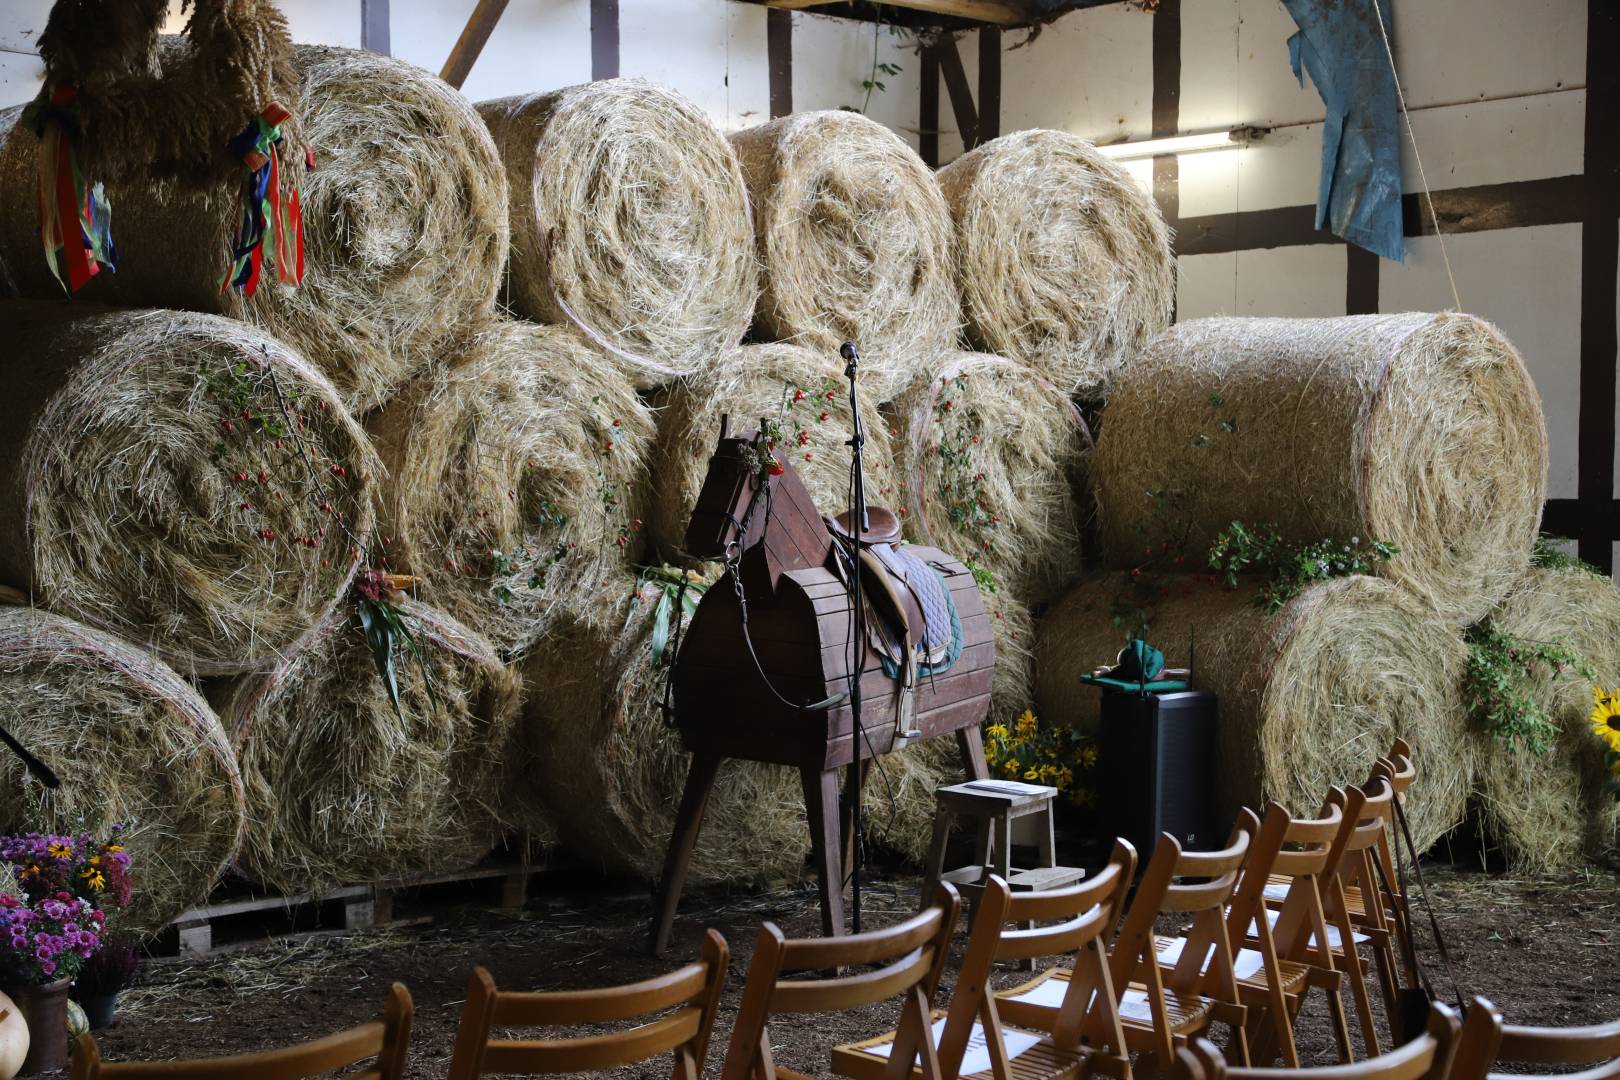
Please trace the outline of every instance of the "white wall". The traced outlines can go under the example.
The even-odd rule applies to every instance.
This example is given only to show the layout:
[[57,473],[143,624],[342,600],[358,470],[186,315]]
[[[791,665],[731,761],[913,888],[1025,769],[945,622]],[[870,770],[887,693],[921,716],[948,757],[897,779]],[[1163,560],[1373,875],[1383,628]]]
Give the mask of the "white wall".
[[[681,90],[729,130],[770,119],[765,8],[727,0],[620,0],[620,63],[622,75],[644,77]],[[553,89],[591,79],[590,0],[520,0],[508,7],[463,87],[473,100]],[[796,12],[793,16],[793,97],[796,111],[861,106],[873,58],[874,38],[872,25]],[[477,0],[392,0],[390,26],[392,54],[433,71],[440,71]],[[22,103],[36,93],[43,70],[32,48],[50,8],[50,0],[0,0],[0,104]],[[916,146],[918,62],[911,43],[883,32],[876,36],[880,60],[901,66],[901,75],[886,79],[888,91],[874,94],[868,114],[898,130]],[[298,41],[359,47],[361,43],[361,0],[279,0]],[[179,31],[184,21],[174,0],[168,30]]]

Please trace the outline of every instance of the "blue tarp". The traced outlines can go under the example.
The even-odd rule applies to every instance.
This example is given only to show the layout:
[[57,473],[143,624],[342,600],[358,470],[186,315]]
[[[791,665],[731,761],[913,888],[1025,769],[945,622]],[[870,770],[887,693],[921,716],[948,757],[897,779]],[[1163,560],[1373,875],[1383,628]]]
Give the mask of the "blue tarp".
[[1398,95],[1394,75],[1373,3],[1377,3],[1384,27],[1392,29],[1390,0],[1282,0],[1300,30],[1289,39],[1290,61],[1301,86],[1307,72],[1327,107],[1316,225],[1387,259],[1404,260]]

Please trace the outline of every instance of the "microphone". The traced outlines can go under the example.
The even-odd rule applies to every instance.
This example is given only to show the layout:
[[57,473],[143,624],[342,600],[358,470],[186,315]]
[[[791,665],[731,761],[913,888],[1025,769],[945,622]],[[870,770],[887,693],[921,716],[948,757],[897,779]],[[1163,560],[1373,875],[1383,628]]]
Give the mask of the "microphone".
[[857,371],[859,356],[855,344],[850,341],[846,341],[840,346],[839,353],[847,363],[844,375],[849,378],[855,378]]

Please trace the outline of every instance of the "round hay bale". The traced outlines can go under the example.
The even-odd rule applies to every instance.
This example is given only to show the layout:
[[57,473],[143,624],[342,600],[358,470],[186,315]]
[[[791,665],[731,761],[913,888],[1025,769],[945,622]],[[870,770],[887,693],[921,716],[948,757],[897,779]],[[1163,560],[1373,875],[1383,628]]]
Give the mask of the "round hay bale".
[[[940,787],[966,780],[956,737],[935,737],[880,759],[882,772],[874,772],[867,783],[863,804],[867,839],[911,863],[922,866],[928,852],[936,809],[935,791]],[[996,653],[988,714],[984,724],[1010,723],[1034,702],[1034,655],[1033,620],[1028,607],[1003,590],[984,596],[985,608],[991,614]]]
[[1213,539],[1233,521],[1274,525],[1290,541],[1376,539],[1395,543],[1401,552],[1380,571],[1458,625],[1482,617],[1527,568],[1546,491],[1547,440],[1539,397],[1516,351],[1495,327],[1469,315],[1410,313],[1330,319],[1211,319],[1180,324],[1161,336],[1120,376],[1108,408],[1094,463],[1105,556],[1111,565],[1130,565],[1142,550],[1169,542],[1200,562]]
[[458,359],[417,376],[367,423],[391,479],[380,491],[380,532],[389,539],[390,564],[423,579],[421,596],[493,642],[503,656],[517,655],[546,633],[553,617],[577,592],[629,568],[639,544],[646,458],[654,433],[652,414],[614,364],[570,329],[503,320],[480,333]]
[[1037,699],[1042,720],[1095,729],[1101,693],[1078,682],[1079,675],[1111,661],[1127,639],[1131,618],[1116,626],[1121,607],[1146,610],[1148,640],[1163,650],[1167,665],[1186,667],[1191,637],[1196,632],[1196,685],[1219,696],[1221,734],[1216,771],[1221,820],[1229,820],[1241,806],[1259,807],[1262,799],[1278,799],[1298,816],[1316,811],[1331,785],[1360,784],[1397,735],[1413,745],[1421,780],[1411,789],[1409,813],[1415,839],[1424,849],[1463,819],[1472,778],[1472,756],[1467,750],[1467,723],[1457,690],[1467,652],[1458,633],[1412,597],[1383,579],[1355,575],[1312,585],[1274,614],[1255,604],[1256,582],[1237,590],[1184,578],[1157,587],[1127,584],[1118,574],[1101,574],[1083,581],[1043,618],[1036,637]]
[[755,321],[756,332],[766,339],[793,342],[834,355],[842,342],[852,340],[861,348],[863,380],[879,401],[899,392],[935,357],[953,343],[959,321],[949,214],[936,182],[915,152],[891,130],[855,112],[821,111],[789,115],[731,135],[753,203],[763,290]]
[[1106,397],[1112,376],[1170,321],[1175,289],[1170,234],[1153,199],[1119,166],[1082,138],[1051,130],[1025,130],[997,138],[956,159],[937,174],[955,225],[963,315],[969,340],[980,349],[1028,363],[1064,391],[1098,399]]
[[492,133],[510,182],[512,247],[505,300],[521,315],[548,323],[572,323],[601,345],[635,359],[643,386],[700,370],[715,355],[738,344],[749,325],[758,291],[749,203],[735,155],[723,133],[703,111],[677,92],[639,79],[608,79],[547,93],[501,98],[476,106]]
[[29,590],[42,605],[148,646],[187,675],[250,671],[291,650],[345,593],[358,559],[343,526],[364,541],[372,527],[371,487],[378,465],[363,432],[347,414],[331,384],[294,352],[257,330],[218,316],[162,311],[133,312],[13,301],[0,306],[0,320],[13,351],[8,403],[0,408],[0,489],[16,512],[0,518],[0,578]]
[[1082,534],[1089,512],[1086,471],[1092,446],[1088,427],[1068,395],[1026,367],[1003,358],[973,353],[949,353],[929,379],[920,381],[883,409],[895,432],[896,463],[901,478],[908,531],[917,542],[941,548],[991,572],[996,581],[1038,605],[1052,599],[1082,573]]
[[[835,353],[826,355],[788,344],[743,345],[721,357],[709,371],[671,386],[663,397],[654,462],[649,521],[653,543],[670,555],[679,551],[719,435],[721,414],[730,414],[732,432],[756,429],[761,419],[779,418],[793,445],[781,448],[783,459],[797,471],[823,514],[837,514],[850,506],[850,452],[844,444],[852,431],[847,382]],[[865,485],[870,505],[883,505],[896,490],[890,436],[872,396],[860,400],[866,438]]]
[[400,604],[405,624],[415,638],[420,661],[405,647],[395,655],[401,713],[394,711],[356,616],[347,609],[330,617],[306,648],[267,673],[234,679],[220,694],[219,712],[236,748],[247,792],[250,824],[239,860],[244,873],[262,883],[283,890],[306,891],[321,884],[369,882],[410,874],[451,871],[476,863],[500,836],[499,789],[519,707],[519,685],[487,641],[430,606],[406,599]]
[[[660,710],[667,668],[656,664],[649,646],[660,589],[622,573],[603,613],[583,611],[528,656],[521,668],[529,694],[508,814],[521,825],[537,817],[542,825],[551,822],[564,847],[588,862],[653,881],[661,870],[690,761],[677,730],[666,726]],[[693,880],[736,882],[798,878],[810,845],[799,774],[792,768],[726,759],[711,792],[691,868]]]
[[[1589,719],[1593,704],[1592,683],[1572,672],[1558,679],[1542,665],[1535,665],[1530,694],[1563,733],[1544,757],[1500,742],[1476,727],[1472,734],[1478,761],[1476,783],[1485,829],[1497,841],[1515,871],[1542,875],[1572,868],[1586,857],[1614,848],[1620,808],[1604,787],[1609,778],[1600,740],[1593,735]],[[1620,592],[1609,579],[1578,567],[1532,569],[1489,616],[1494,627],[1530,642],[1561,641],[1591,663],[1597,684],[1608,691],[1620,687]]]
[[28,782],[19,758],[0,751],[0,817],[8,831],[35,829],[104,835],[114,823],[127,823],[124,843],[131,855],[132,901],[121,922],[144,935],[154,934],[181,912],[203,902],[238,849],[245,821],[242,779],[220,721],[195,689],[164,664],[111,635],[35,609],[0,607],[0,724],[56,772],[62,786],[52,791]]
[[[301,351],[327,375],[357,412],[372,407],[492,308],[509,244],[506,180],[490,136],[469,102],[433,74],[398,60],[361,50],[298,45],[293,59],[302,79],[302,132],[315,150],[316,169],[300,177],[307,273],[298,288],[281,285],[270,272],[252,300],[220,287],[242,210],[239,180],[193,191],[166,182],[107,183],[120,259],[117,274],[100,274],[79,294],[85,299],[132,306],[159,306],[218,313],[253,322]],[[13,108],[0,115],[0,254],[22,296],[59,300],[63,290],[46,267],[36,233],[35,164],[38,141]]]

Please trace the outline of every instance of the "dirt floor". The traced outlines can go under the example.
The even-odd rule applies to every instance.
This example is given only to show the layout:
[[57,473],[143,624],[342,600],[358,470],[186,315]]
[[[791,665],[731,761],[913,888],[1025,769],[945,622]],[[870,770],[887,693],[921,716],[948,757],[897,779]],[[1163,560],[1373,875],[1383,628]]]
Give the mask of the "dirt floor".
[[[445,1075],[469,972],[474,964],[486,964],[502,987],[532,989],[577,988],[643,979],[694,955],[704,927],[717,926],[732,945],[732,971],[708,1069],[717,1075],[760,922],[774,919],[789,936],[814,934],[820,922],[813,889],[801,885],[753,895],[697,894],[684,902],[669,962],[652,961],[643,950],[650,905],[645,892],[582,875],[545,876],[524,911],[441,910],[434,923],[262,944],[207,959],[171,959],[149,963],[141,986],[127,994],[119,1024],[99,1035],[104,1055],[115,1060],[148,1060],[246,1051],[317,1036],[375,1015],[388,984],[397,979],[410,987],[417,1011],[409,1068],[414,1079]],[[1560,881],[1529,881],[1435,865],[1427,870],[1436,908],[1466,992],[1488,995],[1515,1022],[1568,1026],[1620,1015],[1620,877],[1595,872]],[[827,1075],[828,1047],[888,1030],[894,1018],[892,1009],[874,1008],[861,1013],[829,1017],[789,1017],[771,1026],[778,1063],[816,1075]],[[897,920],[915,910],[916,879],[890,874],[870,883],[865,894],[869,926]],[[1306,1064],[1327,1064],[1333,1059],[1324,1001],[1315,993],[1300,1020],[1301,1051]],[[669,1065],[663,1061],[621,1071],[623,1076],[665,1077]],[[1027,977],[1008,971],[1006,982]]]

